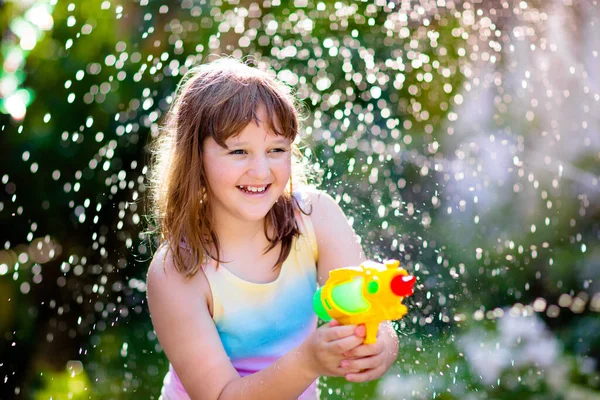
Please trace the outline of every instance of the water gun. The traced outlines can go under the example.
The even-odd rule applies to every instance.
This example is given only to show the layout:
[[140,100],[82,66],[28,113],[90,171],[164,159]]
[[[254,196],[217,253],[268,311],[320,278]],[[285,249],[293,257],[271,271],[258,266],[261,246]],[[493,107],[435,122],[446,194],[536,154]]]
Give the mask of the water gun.
[[383,264],[372,261],[365,261],[358,267],[348,267],[332,270],[326,284],[317,290],[313,298],[313,308],[316,314],[324,321],[336,320],[343,325],[352,324],[364,324],[366,329],[365,344],[375,343],[380,322],[387,320],[399,320],[407,313],[407,307],[401,303],[404,298],[413,294],[416,277],[409,275],[407,271],[399,267],[399,260],[388,260]]

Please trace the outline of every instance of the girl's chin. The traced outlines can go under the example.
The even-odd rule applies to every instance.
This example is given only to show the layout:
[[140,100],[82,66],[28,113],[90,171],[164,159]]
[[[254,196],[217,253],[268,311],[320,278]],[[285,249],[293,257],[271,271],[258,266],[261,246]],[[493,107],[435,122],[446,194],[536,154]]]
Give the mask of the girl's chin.
[[265,218],[268,214],[272,207],[272,205],[268,206],[270,207],[257,207],[252,210],[240,210],[242,215],[246,216],[248,219],[255,220],[259,220]]
[[244,220],[251,221],[258,221],[264,219],[268,214],[273,205],[274,204],[256,204],[252,206],[248,203],[245,208],[243,205],[237,207],[236,214]]

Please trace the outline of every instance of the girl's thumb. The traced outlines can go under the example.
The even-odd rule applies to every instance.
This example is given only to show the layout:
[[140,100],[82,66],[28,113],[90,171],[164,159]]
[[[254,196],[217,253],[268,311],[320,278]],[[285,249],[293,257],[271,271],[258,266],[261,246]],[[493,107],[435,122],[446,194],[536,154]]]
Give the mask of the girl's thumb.
[[365,337],[366,335],[366,326],[363,324],[359,325],[358,325],[355,330],[355,335],[359,337]]

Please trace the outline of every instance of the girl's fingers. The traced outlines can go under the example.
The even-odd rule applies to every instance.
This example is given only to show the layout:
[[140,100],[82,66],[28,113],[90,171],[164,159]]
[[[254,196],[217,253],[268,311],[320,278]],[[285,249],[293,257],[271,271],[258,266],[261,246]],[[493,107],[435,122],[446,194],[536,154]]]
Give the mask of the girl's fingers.
[[364,345],[364,344],[342,354],[349,359],[356,359],[371,356],[377,354],[376,349],[374,344],[370,344]]
[[360,324],[362,325],[358,325],[354,331],[355,336],[364,337],[366,336],[366,328],[364,324]]
[[386,371],[380,367],[356,373],[345,374],[345,379],[350,382],[365,382],[380,378]]
[[336,320],[331,320],[326,326],[330,328],[334,328],[343,326],[345,327],[343,331],[344,332],[344,336],[346,336],[351,333],[359,337],[363,337],[363,339],[366,335],[366,328],[363,324],[359,325],[341,325],[341,323]]
[[371,356],[379,354],[383,352],[383,345],[379,342],[371,344],[364,344],[354,349],[344,353],[344,356],[350,359],[354,359]]
[[332,325],[333,321],[326,327],[326,331],[324,335],[325,341],[329,342],[334,341],[351,336],[354,336],[355,325],[340,325],[336,322],[338,325]]
[[383,365],[383,358],[376,356],[372,356],[370,357],[366,357],[358,359],[350,360],[343,360],[340,364],[344,369],[345,367],[348,372],[353,371],[359,371],[373,369]]
[[363,339],[355,336],[351,334],[349,336],[339,339],[331,341],[327,343],[327,347],[335,353],[341,355],[346,352],[351,350],[361,345]]

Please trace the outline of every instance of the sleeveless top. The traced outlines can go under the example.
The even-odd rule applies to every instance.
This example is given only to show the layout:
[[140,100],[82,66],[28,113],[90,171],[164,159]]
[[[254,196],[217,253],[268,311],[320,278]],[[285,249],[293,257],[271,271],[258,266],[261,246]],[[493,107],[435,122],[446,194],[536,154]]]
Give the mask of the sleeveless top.
[[[281,266],[279,275],[274,281],[267,283],[254,283],[241,279],[221,265],[217,268],[210,266],[203,270],[209,282],[213,301],[213,319],[222,343],[231,362],[241,377],[254,373],[267,367],[288,352],[302,343],[305,338],[316,329],[317,318],[312,308],[312,298],[316,290],[317,278],[316,262],[318,254],[316,238],[310,217],[300,212],[300,216],[297,220],[301,236],[293,239],[290,254]],[[160,400],[190,400],[172,366],[171,364],[164,379]],[[299,399],[316,399],[317,394],[316,381],[301,395]],[[301,208],[306,211],[302,201],[299,201]]]

